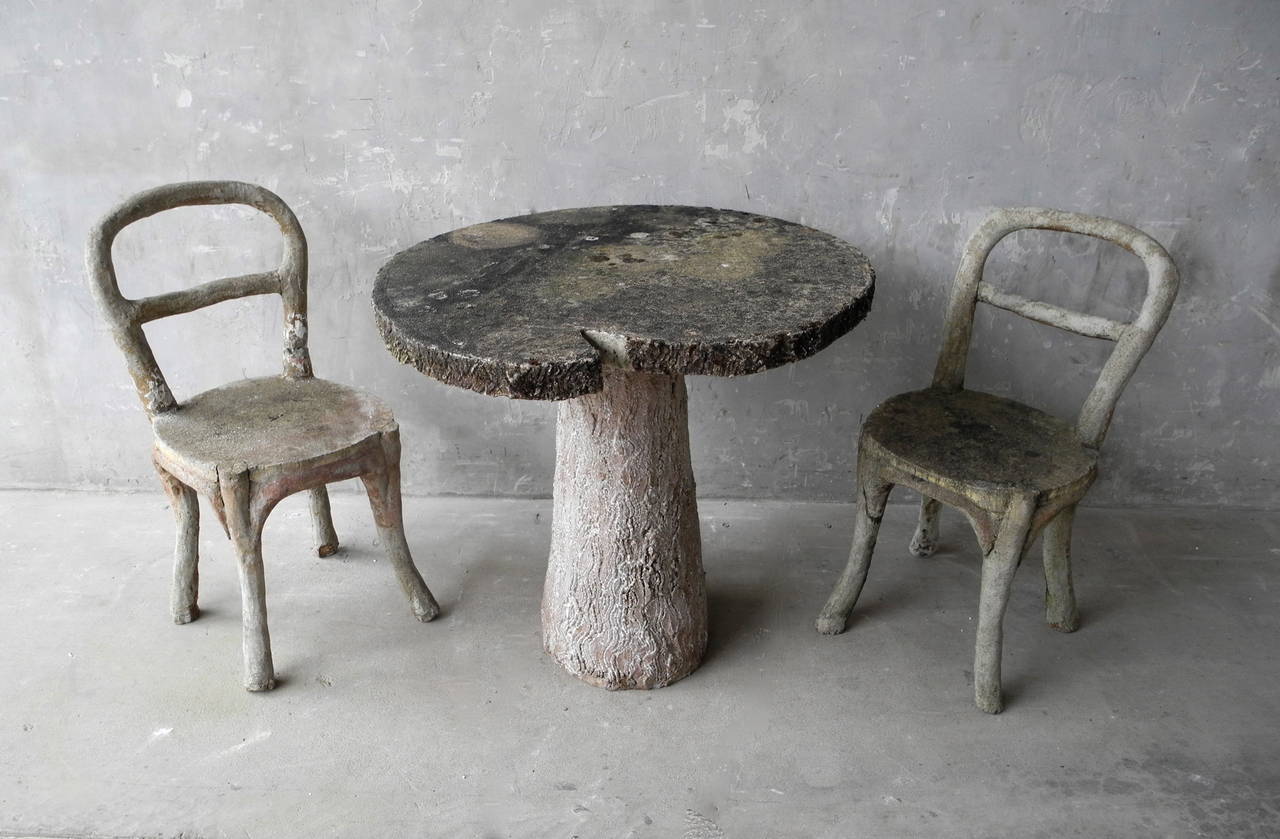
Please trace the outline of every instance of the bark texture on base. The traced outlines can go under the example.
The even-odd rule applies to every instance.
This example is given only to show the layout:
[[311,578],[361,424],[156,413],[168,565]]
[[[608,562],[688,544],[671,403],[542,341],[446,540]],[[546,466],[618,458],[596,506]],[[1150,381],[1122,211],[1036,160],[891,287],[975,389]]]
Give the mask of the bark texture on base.
[[605,368],[603,391],[560,403],[558,416],[553,535],[542,609],[544,648],[570,672],[587,682],[610,689],[646,689],[664,686],[692,672],[700,664],[707,640],[707,612],[695,489],[689,455],[686,392],[683,377]]

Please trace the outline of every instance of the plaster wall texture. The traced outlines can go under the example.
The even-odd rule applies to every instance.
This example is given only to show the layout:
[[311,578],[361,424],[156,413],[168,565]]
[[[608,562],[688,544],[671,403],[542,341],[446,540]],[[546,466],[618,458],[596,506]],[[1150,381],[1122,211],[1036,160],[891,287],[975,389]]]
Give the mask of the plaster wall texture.
[[[689,380],[694,470],[703,496],[848,500],[858,423],[881,398],[928,383],[939,342],[945,298],[964,240],[991,206],[1033,204],[1107,215],[1141,226],[1169,248],[1182,273],[1183,289],[1170,321],[1120,403],[1092,503],[1278,505],[1277,422],[1280,400],[1280,3],[1174,0],[1050,2],[590,2],[400,1],[94,3],[0,0],[0,382],[0,486],[152,490],[148,429],[119,356],[90,299],[81,256],[89,226],[116,201],[140,189],[179,179],[232,178],[264,183],[293,205],[311,241],[311,347],[318,375],[374,389],[392,404],[403,427],[408,492],[545,497],[552,486],[555,405],[485,397],[441,385],[391,361],[375,332],[368,298],[375,271],[400,248],[458,226],[534,210],[608,203],[686,203],[747,210],[804,222],[859,244],[880,272],[875,306],[861,327],[813,359],[748,378]],[[115,250],[124,293],[139,296],[275,264],[280,250],[269,220],[234,208],[197,208],[145,221],[122,233]],[[982,311],[969,383],[1069,417],[1077,410],[1110,345]],[[1127,318],[1142,294],[1139,261],[1108,245],[1024,232],[1004,242],[988,274],[998,286],[1110,317]],[[278,360],[280,305],[260,297],[149,325],[148,334],[179,398],[238,376],[272,373]]]

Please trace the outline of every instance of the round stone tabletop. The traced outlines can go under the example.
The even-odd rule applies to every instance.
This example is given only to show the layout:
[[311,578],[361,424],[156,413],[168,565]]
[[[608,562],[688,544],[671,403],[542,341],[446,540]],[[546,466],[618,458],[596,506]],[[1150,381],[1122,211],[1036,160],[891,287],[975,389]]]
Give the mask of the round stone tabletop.
[[400,360],[441,381],[489,394],[532,399],[564,399],[600,391],[605,360],[629,369],[670,374],[736,375],[760,371],[812,355],[854,327],[870,309],[875,271],[859,249],[828,234],[801,225],[755,214],[699,207],[637,205],[549,211],[480,224],[443,234],[399,253],[380,270],[372,293],[377,321],[388,347]]

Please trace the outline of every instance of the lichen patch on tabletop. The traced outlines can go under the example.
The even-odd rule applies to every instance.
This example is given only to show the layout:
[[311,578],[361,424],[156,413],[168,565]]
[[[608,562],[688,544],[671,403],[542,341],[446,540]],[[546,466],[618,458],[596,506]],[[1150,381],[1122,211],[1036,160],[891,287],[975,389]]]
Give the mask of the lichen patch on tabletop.
[[522,224],[498,222],[490,222],[463,228],[448,234],[449,241],[453,244],[476,249],[497,249],[521,246],[536,242],[539,238],[539,232],[537,228]]
[[754,214],[697,207],[643,205],[587,208],[539,213],[475,225],[438,236],[397,254],[379,273],[374,292],[375,313],[385,340],[397,358],[442,381],[490,394],[539,399],[564,399],[600,390],[602,354],[585,333],[612,335],[610,360],[636,369],[675,374],[739,375],[773,367],[814,354],[854,326],[870,307],[875,273],[859,250],[838,238],[801,225]]

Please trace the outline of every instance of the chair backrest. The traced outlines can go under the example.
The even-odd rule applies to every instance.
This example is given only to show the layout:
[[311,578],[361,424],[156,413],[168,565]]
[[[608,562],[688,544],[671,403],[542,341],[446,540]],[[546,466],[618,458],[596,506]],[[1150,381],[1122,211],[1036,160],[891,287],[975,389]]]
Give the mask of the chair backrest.
[[[178,406],[142,330],[143,323],[188,312],[224,301],[254,295],[281,294],[284,311],[283,375],[292,379],[313,376],[307,343],[307,248],[305,236],[292,210],[275,193],[254,184],[231,181],[207,181],[170,184],[138,193],[111,210],[92,230],[85,258],[94,293],[111,326],[114,339],[124,354],[142,404],[151,419]],[[112,244],[117,234],[128,225],[163,211],[187,205],[238,204],[250,206],[274,218],[285,238],[284,258],[276,270],[211,281],[191,288],[137,299],[126,298],[120,292],[112,259]]]
[[[1095,216],[1041,208],[1012,208],[993,211],[980,225],[966,245],[953,286],[945,323],[945,335],[933,381],[935,387],[958,389],[963,387],[966,362],[972,335],[974,311],[979,300],[1035,321],[1083,335],[1117,343],[1083,406],[1075,428],[1083,443],[1097,448],[1105,436],[1119,395],[1167,318],[1180,283],[1174,264],[1165,249],[1148,235],[1123,223]],[[982,280],[985,263],[993,247],[1008,234],[1024,229],[1040,229],[1081,234],[1115,243],[1142,259],[1148,272],[1147,293],[1136,318],[1128,323],[1076,312],[995,289]]]

